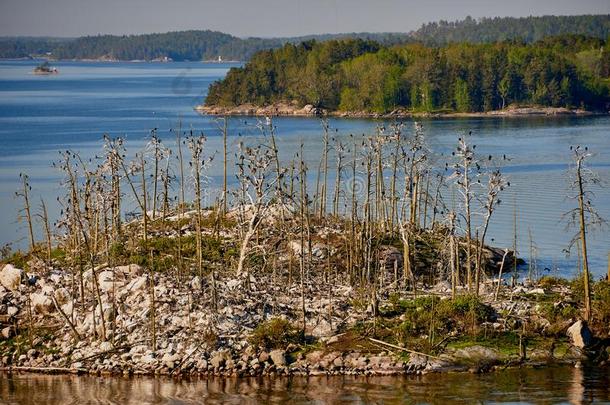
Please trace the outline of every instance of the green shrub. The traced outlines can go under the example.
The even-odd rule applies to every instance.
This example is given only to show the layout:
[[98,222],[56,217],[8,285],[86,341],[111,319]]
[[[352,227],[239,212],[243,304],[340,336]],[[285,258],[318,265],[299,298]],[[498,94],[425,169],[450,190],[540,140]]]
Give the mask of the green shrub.
[[267,349],[274,349],[285,348],[288,344],[293,343],[298,344],[303,342],[302,332],[292,325],[288,320],[281,318],[273,318],[260,324],[254,329],[248,341],[255,346]]
[[562,302],[558,303],[550,302],[544,302],[539,304],[540,314],[546,319],[553,324],[559,322],[566,320],[574,319],[578,317],[578,309],[573,303],[569,302]]
[[567,280],[559,277],[549,276],[544,276],[539,279],[538,283],[539,287],[544,288],[550,288],[558,286],[564,286],[568,284]]
[[602,280],[594,284],[592,289],[593,293],[592,307],[593,311],[593,317],[596,323],[603,324],[606,328],[610,321],[610,283],[604,280]]
[[495,314],[494,309],[490,306],[481,302],[478,297],[471,295],[465,295],[459,296],[452,300],[444,300],[440,302],[437,310],[439,318],[448,319],[460,320],[466,317],[478,323],[491,320]]
[[401,300],[397,303],[391,304],[400,310],[402,322],[393,329],[398,341],[405,343],[408,338],[430,333],[443,334],[456,330],[460,332],[470,331],[476,333],[476,328],[480,323],[492,319],[495,314],[493,308],[483,303],[476,296],[459,296],[452,300],[448,299],[443,300],[435,296],[426,296],[411,300]]

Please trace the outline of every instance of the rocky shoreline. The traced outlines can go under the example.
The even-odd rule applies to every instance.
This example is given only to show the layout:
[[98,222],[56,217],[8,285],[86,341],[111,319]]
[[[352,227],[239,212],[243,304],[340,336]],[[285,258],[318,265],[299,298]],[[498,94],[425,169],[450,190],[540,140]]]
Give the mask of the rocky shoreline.
[[346,118],[379,119],[431,118],[469,118],[492,117],[535,117],[582,116],[607,115],[607,113],[596,112],[579,109],[570,109],[563,107],[510,107],[505,109],[486,112],[470,112],[466,113],[454,112],[440,112],[436,113],[414,112],[399,108],[385,114],[360,111],[347,112],[343,111],[332,111],[308,105],[302,107],[293,103],[278,103],[268,106],[259,106],[248,104],[230,107],[199,105],[194,109],[201,114],[208,115],[231,116],[280,116],[311,117],[322,116]]
[[[243,291],[244,280],[239,278],[217,280],[222,305],[215,315],[209,308],[209,281],[195,276],[186,283],[158,273],[153,276],[158,308],[156,312],[157,349],[152,351],[149,336],[149,275],[138,265],[96,268],[96,275],[102,297],[107,330],[107,340],[101,339],[101,325],[92,318],[93,309],[70,298],[69,289],[74,288],[75,278],[68,272],[46,268],[40,263],[30,263],[37,271],[25,272],[9,264],[0,271],[0,311],[3,324],[0,348],[2,371],[115,375],[222,376],[228,377],[290,375],[392,375],[440,372],[482,372],[517,366],[540,366],[560,363],[577,364],[587,359],[586,350],[592,345],[593,337],[586,325],[578,321],[568,331],[569,338],[520,343],[518,353],[488,343],[465,342],[456,335],[441,336],[435,354],[423,353],[374,338],[370,331],[357,333],[351,327],[370,315],[371,307],[363,314],[351,307],[352,289],[338,286],[331,317],[326,316],[328,303],[312,284],[308,287],[306,304],[309,343],[289,343],[280,347],[270,348],[255,344],[251,339],[252,331],[269,317],[269,312],[282,319],[292,319],[294,298],[288,289],[274,285],[273,280],[251,276],[249,292]],[[496,313],[495,320],[483,324],[485,330],[500,332],[511,328],[511,316],[524,319],[540,330],[551,328],[551,323],[538,314],[538,302],[548,295],[566,297],[569,293],[565,287],[553,287],[550,291],[534,286],[507,287],[502,299],[493,301],[493,284],[484,285],[485,299]],[[450,293],[446,284],[442,283],[419,293],[423,296],[438,296],[448,300]],[[93,272],[89,269],[85,274],[85,288],[93,288]],[[37,335],[22,330],[36,324]],[[564,319],[561,328],[567,328],[572,322]],[[461,342],[451,346],[452,340]]]

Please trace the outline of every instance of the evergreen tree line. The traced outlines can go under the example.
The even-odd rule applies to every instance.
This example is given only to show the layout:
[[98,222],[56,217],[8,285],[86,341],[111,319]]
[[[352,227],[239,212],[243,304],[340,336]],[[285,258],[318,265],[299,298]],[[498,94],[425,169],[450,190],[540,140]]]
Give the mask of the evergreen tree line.
[[353,38],[371,39],[387,45],[403,43],[409,40],[409,34],[393,33],[356,33],[313,35],[301,37],[269,38],[241,38],[215,31],[194,31],[168,32],[167,33],[123,36],[105,35],[89,36],[72,39],[44,38],[0,38],[0,58],[22,58],[36,56],[49,56],[55,59],[98,59],[102,58],[116,60],[149,60],[168,58],[177,61],[191,61],[214,60],[220,56],[225,60],[247,61],[256,53],[262,50],[279,48],[288,43],[297,43],[313,39],[323,41],[332,39]]
[[327,110],[388,112],[400,107],[419,112],[443,111],[475,112],[501,109],[511,104],[576,107],[591,109],[607,109],[610,59],[610,43],[596,38],[570,35],[545,39],[532,44],[521,41],[509,41],[490,44],[455,43],[440,47],[429,47],[419,44],[410,44],[387,47],[373,41],[357,40],[334,40],[321,43],[310,41],[296,45],[288,44],[280,49],[259,52],[244,67],[231,69],[224,79],[216,82],[209,88],[206,105],[233,106],[243,104],[268,105],[280,102],[295,102],[300,105],[310,104]]
[[426,24],[412,34],[413,38],[426,44],[433,45],[441,45],[454,42],[488,43],[515,39],[519,39],[529,43],[538,41],[550,36],[557,36],[569,34],[576,34],[601,38],[607,38],[610,33],[610,15],[580,15],[576,16],[533,16],[517,18],[513,17],[501,17],[474,19],[470,16],[462,20],[451,22],[443,20]]
[[248,61],[257,51],[279,48],[288,43],[296,44],[313,39],[320,41],[349,38],[354,39],[373,40],[387,46],[398,44],[415,43],[438,46],[453,42],[488,43],[516,39],[529,43],[551,36],[570,34],[584,35],[604,39],[610,35],[610,15],[582,15],[578,16],[552,16],[517,18],[485,18],[478,20],[468,17],[464,20],[452,22],[442,21],[425,24],[418,30],[408,33],[356,33],[328,34],[278,38],[240,38],[220,32],[207,30],[197,30],[125,36],[107,35],[88,36],[76,38],[0,38],[0,58],[19,58],[49,54],[56,59],[92,59],[105,58],[123,60],[150,60],[167,57],[177,61],[189,60],[194,61],[215,59],[219,56],[226,60]]

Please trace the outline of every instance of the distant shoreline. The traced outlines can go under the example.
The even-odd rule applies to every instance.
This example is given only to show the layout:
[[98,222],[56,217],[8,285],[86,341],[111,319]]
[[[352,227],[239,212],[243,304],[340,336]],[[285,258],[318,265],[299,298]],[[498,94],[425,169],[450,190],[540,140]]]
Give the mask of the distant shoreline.
[[161,60],[132,60],[110,59],[101,58],[97,59],[68,59],[38,58],[33,58],[24,57],[20,58],[0,58],[0,61],[38,61],[45,60],[51,62],[94,62],[123,63],[171,63],[190,62],[210,64],[231,64],[244,63],[243,61],[235,60],[228,60],[220,62],[213,60],[182,60],[178,61],[172,60],[167,61]]
[[397,109],[387,113],[377,113],[362,111],[331,111],[308,105],[302,107],[292,104],[279,103],[267,106],[259,106],[247,104],[231,107],[199,105],[195,107],[196,112],[206,115],[249,116],[278,116],[311,117],[319,116],[326,117],[349,118],[380,119],[424,118],[449,118],[514,117],[569,117],[574,116],[583,117],[608,115],[608,112],[599,112],[580,109],[571,109],[563,107],[543,107],[539,106],[527,107],[513,107],[485,112],[413,112],[403,109]]

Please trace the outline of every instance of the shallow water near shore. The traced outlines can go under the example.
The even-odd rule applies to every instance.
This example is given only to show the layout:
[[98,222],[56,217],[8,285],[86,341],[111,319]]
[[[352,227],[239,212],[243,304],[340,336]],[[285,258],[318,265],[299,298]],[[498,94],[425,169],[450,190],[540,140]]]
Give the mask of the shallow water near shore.
[[[16,221],[21,204],[13,195],[19,188],[19,172],[30,175],[34,205],[44,196],[52,218],[57,219],[61,208],[56,199],[62,196],[60,172],[51,166],[59,150],[70,149],[79,152],[84,159],[93,158],[102,151],[102,135],[125,136],[128,152],[132,154],[144,147],[150,130],[156,127],[165,144],[173,148],[174,140],[169,128],[176,128],[180,120],[183,129],[203,130],[208,136],[209,154],[223,150],[215,118],[199,116],[192,108],[201,103],[210,83],[224,76],[232,64],[211,64],[192,62],[168,63],[146,63],[58,62],[59,75],[44,77],[31,74],[37,61],[0,61],[0,226],[0,246],[11,242],[15,248],[26,246],[26,226]],[[566,257],[566,250],[576,230],[566,230],[561,215],[575,206],[576,201],[569,198],[567,172],[570,156],[570,145],[587,145],[595,154],[591,160],[592,166],[606,183],[605,188],[596,190],[594,202],[603,217],[610,218],[610,117],[503,118],[455,118],[422,120],[430,147],[437,154],[442,165],[454,147],[458,135],[471,131],[480,156],[507,154],[502,169],[510,178],[511,186],[502,197],[503,202],[492,220],[487,243],[501,247],[511,247],[513,243],[513,211],[516,206],[518,221],[517,231],[519,255],[530,262],[530,234],[535,250],[535,262],[538,273],[572,277],[576,274],[577,254]],[[305,157],[311,173],[318,167],[322,146],[320,121],[314,118],[281,117],[275,120],[280,151],[287,160],[298,150],[301,142],[305,143]],[[590,267],[596,279],[606,274],[610,244],[610,232],[607,228],[589,235]],[[372,133],[380,121],[351,119],[331,119],[329,124],[346,143],[350,134]],[[251,137],[260,135],[253,117],[237,117],[230,120],[230,158],[237,149],[238,136]],[[222,180],[222,166],[218,153],[216,163],[207,174],[206,204],[211,204]],[[345,185],[363,180],[346,178]],[[451,192],[447,192],[447,205],[452,206]]]
[[280,403],[306,404],[319,403],[382,403],[386,404],[411,403],[428,403],[432,404],[457,403],[467,404],[486,403],[554,404],[559,403],[610,403],[610,374],[607,368],[578,368],[566,366],[551,366],[539,369],[511,369],[484,374],[432,374],[423,376],[387,377],[343,376],[322,377],[262,378],[238,378],[180,379],[141,377],[109,377],[21,374],[1,374],[0,379],[0,400],[10,403],[30,404],[111,403],[130,404],[153,403],[205,403],[209,404]]

